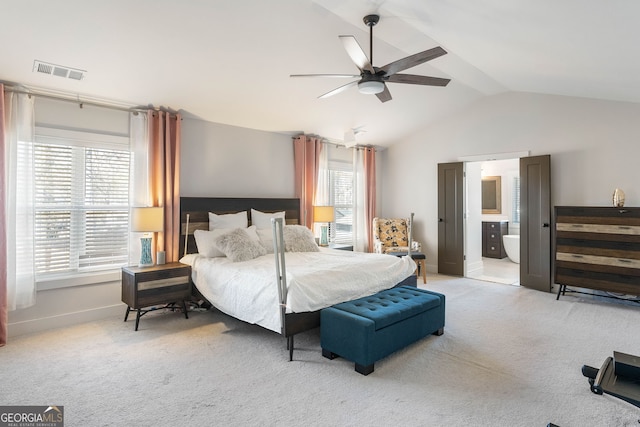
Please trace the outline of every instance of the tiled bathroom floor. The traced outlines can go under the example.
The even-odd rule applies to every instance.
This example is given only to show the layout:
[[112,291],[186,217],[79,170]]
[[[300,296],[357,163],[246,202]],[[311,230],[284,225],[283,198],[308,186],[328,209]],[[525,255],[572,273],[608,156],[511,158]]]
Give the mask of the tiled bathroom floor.
[[480,280],[513,285],[519,285],[519,264],[514,263],[507,258],[501,259],[487,258],[483,258],[483,272],[469,276],[469,277]]

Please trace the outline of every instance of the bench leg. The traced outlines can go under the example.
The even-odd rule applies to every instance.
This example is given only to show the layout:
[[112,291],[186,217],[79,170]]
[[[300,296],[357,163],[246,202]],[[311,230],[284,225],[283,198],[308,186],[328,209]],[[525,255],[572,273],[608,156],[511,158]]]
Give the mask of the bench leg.
[[444,331],[444,330],[445,329],[441,328],[439,329],[432,334],[432,335],[436,335],[439,336],[443,335]]
[[338,355],[334,353],[324,349],[322,349],[322,353],[323,357],[327,358],[331,360],[335,359],[335,358],[339,357]]
[[365,366],[355,363],[355,371],[361,374],[366,376],[374,371],[374,364],[369,365]]

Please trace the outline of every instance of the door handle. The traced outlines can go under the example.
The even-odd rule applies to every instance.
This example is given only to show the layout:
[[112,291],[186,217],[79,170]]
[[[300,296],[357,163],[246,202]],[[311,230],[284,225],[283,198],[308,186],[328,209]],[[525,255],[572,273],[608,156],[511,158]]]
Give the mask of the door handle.
[[543,228],[548,228],[549,227],[549,223],[543,223]]

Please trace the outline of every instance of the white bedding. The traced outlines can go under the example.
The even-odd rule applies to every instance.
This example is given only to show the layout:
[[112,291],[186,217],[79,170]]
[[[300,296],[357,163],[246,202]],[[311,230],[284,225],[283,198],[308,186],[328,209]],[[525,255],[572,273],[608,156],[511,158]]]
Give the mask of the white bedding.
[[[287,252],[285,260],[288,290],[287,312],[303,312],[314,311],[342,302],[369,295],[392,287],[413,273],[416,267],[415,262],[409,257],[398,257],[381,254],[370,254],[322,248],[320,252]],[[249,261],[233,262],[224,257],[208,258],[198,255],[185,257],[181,261],[192,265],[192,275],[195,285],[205,298],[221,311],[246,322],[256,324],[277,332],[281,333],[278,293],[275,271],[275,259],[273,254],[268,254]]]

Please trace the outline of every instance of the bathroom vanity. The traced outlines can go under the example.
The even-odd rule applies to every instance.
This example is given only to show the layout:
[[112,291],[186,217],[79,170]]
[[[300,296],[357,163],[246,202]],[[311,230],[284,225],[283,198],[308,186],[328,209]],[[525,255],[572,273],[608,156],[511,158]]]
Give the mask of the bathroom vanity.
[[503,241],[503,236],[508,234],[508,221],[482,221],[482,257],[485,257],[501,259],[505,258],[507,255],[504,248]]

